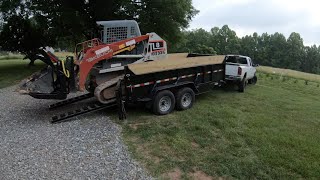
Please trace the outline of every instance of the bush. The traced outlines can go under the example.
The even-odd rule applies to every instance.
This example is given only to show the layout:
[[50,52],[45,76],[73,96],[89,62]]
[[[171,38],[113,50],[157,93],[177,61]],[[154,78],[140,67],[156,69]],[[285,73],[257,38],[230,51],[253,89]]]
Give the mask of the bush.
[[0,56],[5,56],[9,55],[9,52],[5,51],[0,51]]

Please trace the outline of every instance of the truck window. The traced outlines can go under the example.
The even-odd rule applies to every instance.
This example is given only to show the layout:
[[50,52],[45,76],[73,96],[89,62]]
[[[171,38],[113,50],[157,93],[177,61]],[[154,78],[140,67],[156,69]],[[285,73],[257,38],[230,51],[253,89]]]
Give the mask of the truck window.
[[226,63],[229,63],[242,64],[247,65],[252,65],[251,59],[249,57],[248,60],[244,57],[233,56],[229,56],[228,58],[227,56]]
[[244,64],[248,65],[248,63],[246,58],[239,58],[238,63],[240,64]]
[[226,61],[228,63],[238,63],[237,57],[233,56],[229,56]]

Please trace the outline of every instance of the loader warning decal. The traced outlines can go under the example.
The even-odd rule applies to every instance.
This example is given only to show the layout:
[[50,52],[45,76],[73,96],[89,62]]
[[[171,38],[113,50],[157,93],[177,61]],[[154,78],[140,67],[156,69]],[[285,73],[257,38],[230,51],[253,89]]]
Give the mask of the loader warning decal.
[[110,47],[108,46],[105,47],[95,51],[96,56],[97,55],[101,54],[110,50]]
[[108,55],[106,54],[111,53],[114,51],[108,47],[104,47],[106,48],[103,48],[99,50],[95,51],[96,55],[87,59],[87,60],[85,61],[90,62],[94,61],[103,56]]

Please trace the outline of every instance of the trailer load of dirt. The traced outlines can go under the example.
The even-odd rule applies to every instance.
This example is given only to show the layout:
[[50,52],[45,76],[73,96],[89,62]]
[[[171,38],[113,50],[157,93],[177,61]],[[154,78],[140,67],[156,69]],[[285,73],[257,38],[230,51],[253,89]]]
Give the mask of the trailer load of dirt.
[[163,60],[154,61],[143,63],[136,64],[132,64],[128,65],[128,67],[134,74],[139,75],[157,72],[159,72],[176,69],[181,69],[198,66],[205,65],[215,64],[219,64],[223,63],[225,57],[224,55],[210,56],[191,57],[187,57],[189,53],[178,53],[176,54],[169,54],[167,58]]

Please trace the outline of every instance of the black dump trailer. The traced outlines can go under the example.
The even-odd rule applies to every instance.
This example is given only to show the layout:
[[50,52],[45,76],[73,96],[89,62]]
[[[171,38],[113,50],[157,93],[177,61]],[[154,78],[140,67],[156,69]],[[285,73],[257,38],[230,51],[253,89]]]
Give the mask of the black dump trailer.
[[[132,64],[125,66],[123,78],[119,80],[115,88],[115,98],[109,99],[109,103],[105,104],[98,103],[52,117],[52,123],[61,122],[75,116],[91,112],[117,106],[119,114],[119,119],[125,119],[126,115],[125,106],[128,104],[136,104],[142,102],[156,114],[159,115],[165,115],[171,113],[174,109],[181,110],[185,110],[191,108],[195,100],[195,96],[209,91],[214,88],[220,86],[225,83],[225,56],[217,56],[189,54],[177,54],[175,55],[170,55],[167,59],[136,64]],[[59,107],[63,105],[70,104],[85,99],[93,97],[93,94],[89,93],[79,97],[73,98],[51,105],[51,108]]]
[[[225,62],[217,64],[202,65],[179,69],[175,69],[138,75],[133,72],[127,66],[125,69],[125,76],[121,82],[122,90],[117,92],[121,92],[121,96],[122,102],[131,103],[144,102],[148,108],[150,108],[155,114],[160,115],[170,114],[174,109],[183,110],[191,108],[195,100],[195,96],[209,91],[214,88],[221,86],[225,78]],[[118,108],[123,110],[123,107]]]

